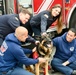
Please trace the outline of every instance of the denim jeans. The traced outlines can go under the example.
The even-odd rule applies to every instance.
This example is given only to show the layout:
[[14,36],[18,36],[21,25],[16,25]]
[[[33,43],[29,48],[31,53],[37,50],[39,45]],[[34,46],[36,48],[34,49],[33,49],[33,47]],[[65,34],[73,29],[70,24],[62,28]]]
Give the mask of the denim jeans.
[[74,69],[75,71],[76,69],[76,61],[66,66],[64,66],[61,64],[65,62],[64,61],[57,58],[53,58],[52,62],[51,60],[51,65],[52,67],[66,75],[71,75]]
[[12,70],[10,70],[5,74],[2,72],[0,72],[0,75],[35,75],[33,74],[32,73],[25,70],[22,68],[18,67]]

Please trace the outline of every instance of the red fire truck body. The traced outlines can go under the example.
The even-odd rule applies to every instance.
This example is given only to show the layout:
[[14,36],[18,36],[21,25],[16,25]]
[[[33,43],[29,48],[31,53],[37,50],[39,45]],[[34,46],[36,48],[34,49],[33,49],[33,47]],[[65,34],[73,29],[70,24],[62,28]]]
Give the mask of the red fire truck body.
[[[63,29],[64,29],[72,27],[76,28],[76,0],[1,0],[0,3],[0,11],[1,9],[3,13],[5,11],[6,14],[13,13],[17,13],[18,11],[18,6],[21,5],[26,8],[30,10],[32,12],[33,16],[44,10],[49,9],[54,5],[56,4],[60,4],[62,7],[62,13],[63,25]],[[52,31],[56,31],[56,25],[55,27],[56,23],[55,21],[50,28],[52,28],[48,30]],[[1,5],[2,7],[2,2],[4,7],[2,9]]]
[[[62,7],[62,13],[63,23],[64,27],[63,25],[64,29],[66,28],[75,27],[76,19],[75,21],[76,13],[76,0],[33,0],[32,4],[33,6],[33,14],[35,15],[44,10],[49,9],[54,5],[56,4],[60,4]],[[55,26],[56,23],[53,23],[51,27],[51,31],[53,28],[55,30],[56,27]]]

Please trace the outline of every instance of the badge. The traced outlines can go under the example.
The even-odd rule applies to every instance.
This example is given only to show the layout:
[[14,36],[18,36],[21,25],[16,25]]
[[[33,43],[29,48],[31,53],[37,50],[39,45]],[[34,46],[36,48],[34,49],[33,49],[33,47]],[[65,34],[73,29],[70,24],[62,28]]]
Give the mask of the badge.
[[70,47],[70,51],[74,51],[74,47]]

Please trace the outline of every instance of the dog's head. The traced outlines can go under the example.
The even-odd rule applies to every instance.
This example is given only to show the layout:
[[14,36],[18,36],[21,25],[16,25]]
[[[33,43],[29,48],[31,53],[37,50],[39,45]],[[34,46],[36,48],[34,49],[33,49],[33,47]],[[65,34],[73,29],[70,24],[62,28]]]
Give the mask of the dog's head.
[[48,36],[44,36],[40,38],[40,43],[37,50],[38,50],[39,55],[44,57],[45,56],[50,56],[50,55],[52,51],[53,45],[51,40]]

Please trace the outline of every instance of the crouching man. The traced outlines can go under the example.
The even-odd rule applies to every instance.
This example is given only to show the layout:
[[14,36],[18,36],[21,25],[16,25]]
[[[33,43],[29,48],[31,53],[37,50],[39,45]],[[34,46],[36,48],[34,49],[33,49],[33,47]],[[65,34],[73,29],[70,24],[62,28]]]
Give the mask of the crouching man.
[[31,73],[18,66],[18,63],[21,63],[26,65],[30,65],[35,64],[39,62],[46,62],[46,59],[41,58],[35,59],[29,58],[24,54],[31,53],[37,48],[35,48],[32,50],[26,49],[21,47],[21,42],[25,42],[28,37],[28,33],[27,29],[21,26],[20,25],[17,29],[16,27],[15,33],[8,34],[5,39],[1,47],[0,52],[0,75],[35,75]]

